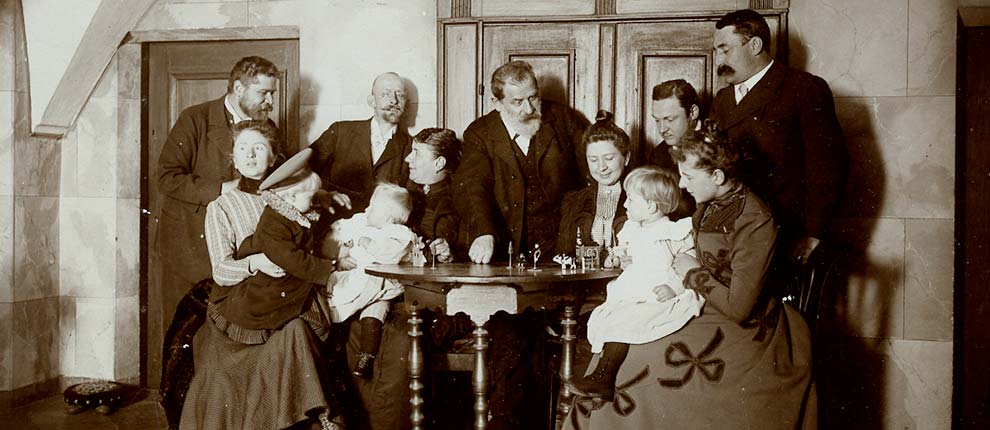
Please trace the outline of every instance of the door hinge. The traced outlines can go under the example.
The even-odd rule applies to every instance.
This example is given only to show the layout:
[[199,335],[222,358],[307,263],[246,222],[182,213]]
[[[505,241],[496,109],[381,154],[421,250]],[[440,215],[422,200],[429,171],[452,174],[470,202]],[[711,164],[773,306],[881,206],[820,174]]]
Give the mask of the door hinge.
[[478,87],[478,95],[480,96],[484,96],[484,94],[485,88],[483,84],[479,84]]

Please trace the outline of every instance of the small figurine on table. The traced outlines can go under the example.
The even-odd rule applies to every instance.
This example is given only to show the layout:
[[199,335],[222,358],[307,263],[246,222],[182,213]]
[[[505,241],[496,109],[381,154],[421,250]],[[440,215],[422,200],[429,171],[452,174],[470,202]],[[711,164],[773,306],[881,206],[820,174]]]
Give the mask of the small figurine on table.
[[553,257],[553,261],[561,265],[561,270],[563,271],[572,270],[576,269],[576,265],[574,261],[573,257],[563,254],[559,254]]
[[426,260],[425,255],[423,251],[425,244],[422,239],[422,237],[417,236],[413,243],[409,252],[409,257],[412,265],[416,267],[421,267],[425,266]]
[[539,244],[536,244],[532,253],[533,257],[533,265],[532,269],[529,270],[533,271],[537,271],[542,270],[538,268],[538,261],[541,255],[542,255],[542,251],[540,249]]

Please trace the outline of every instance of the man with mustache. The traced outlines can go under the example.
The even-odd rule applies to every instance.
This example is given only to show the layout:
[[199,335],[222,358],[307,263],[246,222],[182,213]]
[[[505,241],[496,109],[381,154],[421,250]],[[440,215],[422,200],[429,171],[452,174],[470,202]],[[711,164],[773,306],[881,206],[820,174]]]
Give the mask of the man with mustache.
[[454,200],[471,240],[469,255],[474,263],[487,263],[493,259],[505,260],[510,240],[517,253],[532,250],[537,244],[544,253],[554,250],[559,217],[559,205],[564,193],[581,185],[574,149],[588,123],[583,117],[566,107],[539,98],[537,81],[531,65],[522,61],[513,61],[500,66],[493,74],[491,84],[495,110],[474,121],[464,132],[464,152],[460,166],[454,175]]
[[266,59],[253,56],[240,59],[229,74],[227,93],[221,98],[190,107],[182,111],[169,133],[159,158],[159,189],[162,195],[161,215],[158,220],[158,251],[163,261],[162,288],[166,303],[176,303],[196,282],[213,277],[204,236],[206,206],[224,192],[237,186],[239,178],[231,160],[233,149],[231,127],[236,123],[249,119],[266,120],[272,109],[279,71],[275,65]]
[[[574,151],[588,122],[572,109],[540,99],[537,80],[531,65],[522,61],[512,61],[499,67],[490,80],[495,109],[470,124],[464,133],[463,157],[453,177],[454,204],[470,242],[469,257],[475,263],[507,260],[510,241],[515,254],[531,251],[538,245],[544,256],[553,253],[560,218],[559,207],[564,193],[581,185]],[[519,315],[500,313],[493,315],[486,326],[491,335],[490,360],[491,376],[489,429],[545,428],[548,373],[543,368],[543,328],[546,324],[543,312],[529,312]]]
[[377,182],[405,184],[408,177],[408,167],[403,159],[410,153],[412,139],[400,123],[406,108],[407,97],[403,80],[397,73],[387,72],[375,78],[367,103],[374,111],[373,116],[367,120],[334,122],[310,147],[315,151],[310,160],[310,166],[323,180],[329,190],[346,196],[354,212],[363,212],[367,206],[370,196]]
[[718,75],[729,85],[717,93],[712,109],[712,116],[733,141],[746,145],[751,152],[745,165],[743,181],[768,202],[776,219],[781,225],[778,255],[789,256],[797,260],[805,259],[818,244],[828,226],[828,221],[836,216],[840,196],[844,191],[844,181],[847,164],[847,152],[843,135],[836,116],[832,94],[827,83],[820,77],[794,69],[774,60],[770,53],[770,30],[764,18],[757,12],[747,9],[728,13],[717,22],[714,43],[715,62]]
[[[350,210],[336,210],[336,216],[347,218],[353,213],[365,211],[377,182],[405,185],[409,176],[409,169],[404,160],[411,151],[412,139],[400,122],[406,109],[407,97],[404,80],[397,73],[387,72],[375,77],[367,102],[374,112],[371,118],[364,120],[334,122],[310,147],[314,151],[309,161],[310,168],[320,176],[336,203],[348,206]],[[402,428],[408,420],[408,401],[394,393],[403,391],[408,385],[407,358],[410,345],[404,327],[405,318],[393,312],[383,326],[354,318],[340,325],[348,336],[335,340],[346,343],[346,361],[350,370],[355,368],[361,343],[372,343],[378,338],[380,346],[375,361],[375,372],[370,380],[352,376],[351,382],[357,389],[363,407],[349,412],[355,414],[354,419],[363,421],[371,429]],[[352,270],[358,264],[352,257],[337,259],[337,270]]]

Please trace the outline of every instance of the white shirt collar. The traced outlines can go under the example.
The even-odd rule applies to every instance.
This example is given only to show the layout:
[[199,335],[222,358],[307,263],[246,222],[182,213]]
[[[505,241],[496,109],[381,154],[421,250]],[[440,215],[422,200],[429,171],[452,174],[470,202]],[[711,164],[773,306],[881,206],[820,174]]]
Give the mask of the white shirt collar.
[[[745,81],[741,83],[743,85],[745,85],[747,90],[747,94],[749,93],[768,71],[773,64],[775,60],[771,60],[766,66],[755,74]],[[733,87],[737,94],[738,92],[738,86],[741,84],[737,84]]]
[[502,122],[506,129],[511,140],[513,140],[523,153],[528,154],[528,150],[533,136],[525,136],[515,131],[503,118]]
[[389,124],[390,127],[386,130],[382,130],[381,126],[377,118],[373,117],[371,121],[371,133],[373,142],[378,141],[383,143],[387,143],[393,137],[395,133],[397,128],[395,124]]
[[234,124],[250,119],[250,118],[241,117],[237,112],[237,111],[230,102],[231,95],[229,94],[224,97],[224,104],[227,111],[231,114],[232,118]]

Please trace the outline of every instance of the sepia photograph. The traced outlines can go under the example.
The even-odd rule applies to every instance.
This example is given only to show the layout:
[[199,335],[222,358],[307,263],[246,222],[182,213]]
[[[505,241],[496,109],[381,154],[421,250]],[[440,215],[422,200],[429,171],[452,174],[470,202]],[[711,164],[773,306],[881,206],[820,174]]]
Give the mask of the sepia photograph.
[[990,428],[990,111],[990,0],[0,0],[0,427],[15,430],[653,430],[658,429],[925,430]]

